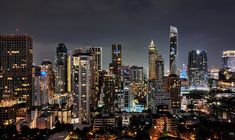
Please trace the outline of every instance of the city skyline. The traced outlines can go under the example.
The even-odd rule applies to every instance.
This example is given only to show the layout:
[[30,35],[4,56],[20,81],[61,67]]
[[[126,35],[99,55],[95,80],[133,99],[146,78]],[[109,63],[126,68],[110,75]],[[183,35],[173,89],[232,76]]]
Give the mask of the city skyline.
[[[128,65],[133,65],[144,66],[146,69],[148,65],[148,45],[150,40],[154,40],[159,51],[162,55],[165,62],[165,70],[169,70],[169,60],[168,56],[169,48],[169,26],[174,26],[178,28],[179,43],[178,46],[179,53],[178,64],[178,68],[182,68],[182,64],[187,64],[187,52],[193,49],[208,50],[208,66],[214,66],[221,67],[222,63],[221,57],[223,50],[233,50],[232,34],[234,31],[233,26],[234,22],[233,18],[234,6],[234,2],[227,0],[222,2],[207,0],[209,1],[182,1],[178,2],[170,1],[159,1],[157,2],[149,0],[145,1],[116,1],[111,3],[104,0],[98,3],[84,2],[78,2],[70,1],[65,4],[64,2],[48,2],[42,1],[32,2],[28,1],[24,4],[18,3],[18,1],[12,1],[16,3],[9,7],[10,1],[3,1],[1,5],[1,15],[4,19],[0,31],[3,34],[17,34],[16,27],[19,34],[23,34],[27,33],[34,36],[34,63],[39,64],[45,59],[49,59],[54,63],[55,55],[55,49],[59,43],[65,43],[69,50],[82,47],[103,46],[104,69],[111,61],[111,45],[116,43],[122,45],[123,49],[123,64]],[[8,18],[13,15],[16,18]],[[11,9],[11,13],[6,12]],[[210,56],[216,56],[215,58]]]
[[134,140],[159,140],[171,139],[184,140],[235,139],[235,50],[233,41],[235,4],[232,0],[215,1],[191,0],[105,0],[94,1],[70,0],[65,1],[47,0],[1,0],[0,11],[1,22],[0,31],[0,139],[27,139],[54,140],[80,139],[119,140],[127,139]]

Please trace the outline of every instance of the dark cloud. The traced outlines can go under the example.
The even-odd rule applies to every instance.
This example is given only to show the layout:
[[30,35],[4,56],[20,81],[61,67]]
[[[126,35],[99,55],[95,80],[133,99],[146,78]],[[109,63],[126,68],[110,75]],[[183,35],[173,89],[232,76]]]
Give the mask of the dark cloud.
[[94,45],[103,46],[104,54],[104,64],[107,68],[111,58],[111,52],[110,48],[112,43],[121,43],[123,47],[124,64],[133,64],[147,67],[148,56],[147,55],[147,46],[151,39],[155,41],[158,48],[165,60],[166,70],[168,67],[168,57],[169,45],[168,41],[169,27],[171,25],[178,27],[179,35],[179,67],[183,63],[187,63],[187,55],[189,50],[194,49],[202,49],[208,51],[209,61],[209,65],[220,66],[222,51],[229,49],[235,49],[233,40],[235,29],[234,27],[235,23],[234,15],[235,11],[235,4],[234,0],[166,0],[0,0],[0,34],[15,33],[15,29],[18,25],[21,33],[27,33],[34,36],[34,62],[38,64],[46,57],[54,61],[55,55],[55,49],[58,43],[62,42],[66,43],[69,49],[73,50],[74,48]]

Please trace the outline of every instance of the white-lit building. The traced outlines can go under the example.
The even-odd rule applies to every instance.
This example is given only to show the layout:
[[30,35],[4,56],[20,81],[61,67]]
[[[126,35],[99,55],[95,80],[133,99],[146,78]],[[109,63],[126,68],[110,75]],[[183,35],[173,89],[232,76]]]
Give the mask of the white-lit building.
[[232,72],[235,72],[235,50],[226,50],[228,51],[223,51],[222,61],[223,63],[223,68],[227,68],[231,69]]
[[92,58],[92,53],[89,51],[87,50],[77,49],[74,51],[73,58],[73,88],[75,105],[77,109],[78,110],[73,110],[75,114],[79,119],[79,123],[90,123],[90,110],[91,90],[91,78],[92,70],[91,63],[93,56]]
[[196,90],[203,91],[207,91],[209,90],[208,85],[208,73],[207,68],[208,70],[207,59],[207,52],[205,51],[195,50],[193,50],[189,52],[188,57],[188,63],[189,81],[189,90],[193,91],[191,90],[198,91]]

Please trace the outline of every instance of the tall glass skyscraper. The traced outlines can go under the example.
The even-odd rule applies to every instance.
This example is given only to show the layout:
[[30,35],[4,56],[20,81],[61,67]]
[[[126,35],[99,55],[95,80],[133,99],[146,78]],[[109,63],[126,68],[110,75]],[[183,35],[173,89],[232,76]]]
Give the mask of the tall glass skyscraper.
[[230,72],[235,72],[235,50],[226,50],[228,51],[223,51],[222,61],[223,63],[223,68],[228,68],[232,71]]
[[178,32],[176,27],[170,26],[170,33],[169,37],[170,45],[170,68],[169,66],[170,70],[170,74],[174,74],[178,75],[177,65],[178,47]]
[[66,44],[60,43],[58,47],[57,46],[56,55],[56,86],[55,84],[56,88],[56,93],[58,93],[58,94],[67,92],[67,49],[65,45]]

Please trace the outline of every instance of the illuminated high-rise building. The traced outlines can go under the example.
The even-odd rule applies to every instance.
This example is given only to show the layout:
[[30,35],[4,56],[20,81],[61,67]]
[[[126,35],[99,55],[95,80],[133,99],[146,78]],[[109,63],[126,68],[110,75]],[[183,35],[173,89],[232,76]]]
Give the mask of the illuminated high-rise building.
[[153,40],[152,40],[148,48],[149,52],[149,75],[148,79],[151,80],[156,80],[156,66],[157,54],[157,50],[154,44]]
[[207,75],[208,71],[207,58],[207,52],[205,51],[195,50],[193,50],[189,52],[188,57],[188,63],[189,81],[189,89],[192,90],[208,90],[208,80]]
[[158,56],[157,49],[155,46],[154,41],[152,40],[148,48],[149,54],[148,53],[149,60],[148,58],[149,63],[149,67],[148,80],[148,90],[147,103],[149,106],[150,107],[157,91],[157,88],[156,83],[157,85],[156,76],[156,61]]
[[93,60],[92,62],[94,66],[94,68],[92,74],[92,88],[91,107],[95,111],[98,106],[98,104],[100,97],[99,80],[99,72],[103,71],[102,70],[102,47],[92,47],[91,46],[90,51],[92,51],[93,57],[94,62]]
[[121,44],[112,44],[112,61],[109,66],[109,68],[110,72],[114,74],[115,76],[115,99],[117,99],[115,102],[115,108],[116,106],[115,110],[117,110],[119,105],[118,106],[118,96],[120,93],[121,81],[121,77],[119,73],[119,68],[122,64],[122,48]]
[[156,61],[156,65],[155,63],[156,67],[156,74],[157,88],[158,92],[162,92],[163,86],[164,71],[164,61],[161,55],[159,55],[157,60]]
[[11,99],[16,98],[20,101],[26,101],[30,107],[32,99],[31,97],[32,95],[32,60],[33,62],[32,50],[33,46],[32,42],[33,38],[29,35],[0,35],[0,99]]
[[66,93],[67,91],[67,49],[65,45],[66,44],[60,43],[58,47],[57,46],[56,55],[56,85],[55,83],[56,89],[56,93],[58,94],[62,93]]
[[165,78],[165,84],[166,88],[165,89],[167,93],[170,93],[171,101],[171,112],[174,114],[178,112],[180,108],[181,102],[181,94],[180,96],[181,90],[181,81],[179,77],[180,76],[174,75],[176,74],[172,74],[166,77]]
[[137,83],[142,83],[144,79],[144,76],[143,67],[133,66],[131,66],[130,69],[131,72],[130,73],[131,81]]
[[90,107],[91,101],[91,90],[92,88],[91,81],[92,75],[91,77],[92,71],[92,64],[91,64],[93,60],[92,52],[91,52],[87,50],[77,49],[74,51],[73,58],[73,91],[75,94],[75,103],[77,106],[77,111],[74,112],[77,113],[78,113],[79,123],[90,123],[90,111],[91,105]]
[[[131,96],[129,97],[134,97],[132,96],[136,95],[140,96],[145,94],[145,90],[143,89],[145,89],[144,76],[144,71],[143,67],[135,66],[131,66],[130,69],[130,80],[131,84],[129,85],[130,89],[130,94]],[[126,85],[129,83],[127,82],[125,85]]]
[[32,100],[33,106],[37,106],[46,105],[49,103],[49,99],[53,97],[55,93],[55,74],[53,68],[53,64],[49,60],[45,60],[38,66],[33,66],[33,74],[32,72],[33,78],[33,89]]
[[119,73],[118,71],[121,80],[120,81],[120,89],[119,87],[120,92],[118,94],[118,100],[117,107],[120,112],[120,110],[122,111],[124,110],[129,112],[130,110],[131,104],[130,106],[131,89],[130,84],[131,86],[131,71],[129,66],[120,66],[119,69]]
[[68,51],[67,60],[67,92],[70,93],[71,93],[72,89],[72,52],[70,51]]
[[112,44],[112,63],[110,65],[110,70],[115,74],[119,73],[118,72],[118,67],[122,65],[122,49],[121,44],[117,44],[116,46],[116,44]]
[[232,71],[230,72],[235,72],[235,50],[229,50],[227,51],[223,51],[222,61],[223,63],[223,68],[225,69],[229,69]]
[[40,87],[40,83],[41,69],[39,66],[33,66],[32,69],[32,78],[33,82],[32,80],[33,86],[32,101],[32,106],[40,106],[41,104],[41,94],[40,89],[41,91]]
[[98,71],[101,71],[102,69],[102,47],[91,47],[90,49],[94,52],[95,58],[94,62],[95,60],[95,66]]
[[113,74],[109,72],[105,72],[103,81],[104,79],[103,84],[103,97],[104,105],[104,109],[106,113],[115,113],[115,96],[116,98],[115,93],[115,78],[114,74]]
[[55,75],[53,70],[53,66],[52,62],[49,61],[49,60],[45,60],[41,63],[40,68],[41,72],[40,73],[40,86],[41,100],[41,104],[45,105],[46,104],[50,101],[48,100],[53,97],[55,92],[55,83],[54,78],[55,80]]
[[169,62],[170,66],[170,74],[174,74],[178,75],[177,63],[178,51],[178,32],[176,27],[170,26],[170,33],[169,37],[170,45],[170,64]]

